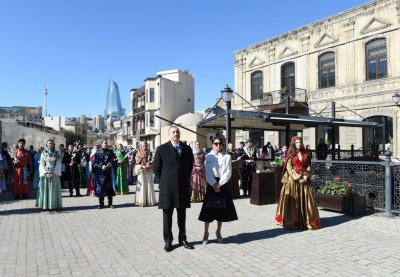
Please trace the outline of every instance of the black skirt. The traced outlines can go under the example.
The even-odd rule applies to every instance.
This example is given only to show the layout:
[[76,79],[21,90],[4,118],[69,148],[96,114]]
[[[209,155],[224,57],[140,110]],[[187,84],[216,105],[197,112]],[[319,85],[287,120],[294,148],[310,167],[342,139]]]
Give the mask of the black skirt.
[[198,220],[205,222],[211,222],[215,220],[222,222],[228,222],[238,220],[238,218],[234,204],[231,196],[226,184],[221,187],[221,193],[226,199],[226,208],[208,208],[205,204],[207,200],[210,195],[214,194],[214,188],[208,184],[207,185],[206,193],[205,197],[200,214]]

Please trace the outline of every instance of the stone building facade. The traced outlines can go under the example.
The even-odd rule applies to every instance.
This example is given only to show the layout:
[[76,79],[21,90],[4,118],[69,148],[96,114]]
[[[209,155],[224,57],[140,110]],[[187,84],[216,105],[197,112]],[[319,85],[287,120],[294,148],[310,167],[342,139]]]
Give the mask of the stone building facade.
[[194,76],[187,70],[170,70],[166,71],[157,72],[157,77],[148,78],[144,80],[144,84],[141,88],[131,90],[131,110],[129,114],[129,122],[127,122],[127,130],[126,135],[131,138],[130,144],[135,146],[141,141],[146,141],[151,150],[163,143],[161,136],[161,127],[172,125],[171,124],[156,117],[156,115],[173,122],[181,115],[194,112]]
[[[275,104],[279,102],[279,92],[286,91],[294,95],[301,92],[305,95],[308,115],[321,115],[330,118],[335,111],[335,117],[356,120],[371,120],[382,124],[376,131],[376,146],[383,148],[390,143],[394,156],[400,157],[400,138],[398,134],[400,130],[400,108],[392,102],[392,97],[400,88],[400,1],[392,0],[381,0],[370,2],[266,40],[235,52],[235,91],[256,106],[260,106],[262,99],[269,96]],[[350,149],[352,143],[356,149],[365,149],[371,147],[372,130],[358,128],[339,127],[332,133],[331,127],[306,128],[302,133],[305,143],[314,149],[319,139],[324,138],[326,142],[340,145],[342,149]],[[264,139],[264,143],[270,141],[274,144],[284,145],[283,134],[267,131],[260,134]],[[236,96],[232,103],[233,109],[246,109],[250,106]],[[252,134],[245,132],[237,132],[237,136],[243,138]],[[332,108],[331,102],[335,102],[335,109]]]

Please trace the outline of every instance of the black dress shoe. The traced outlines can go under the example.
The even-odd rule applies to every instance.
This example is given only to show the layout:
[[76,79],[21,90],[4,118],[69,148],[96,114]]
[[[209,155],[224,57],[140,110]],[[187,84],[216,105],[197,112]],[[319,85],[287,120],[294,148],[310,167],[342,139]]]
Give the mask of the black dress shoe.
[[172,251],[172,243],[168,242],[170,243],[165,243],[164,249],[167,253],[168,252]]
[[189,249],[194,249],[194,247],[189,243],[188,243],[186,239],[182,239],[184,240],[180,240],[179,243],[180,246],[184,246],[184,248]]

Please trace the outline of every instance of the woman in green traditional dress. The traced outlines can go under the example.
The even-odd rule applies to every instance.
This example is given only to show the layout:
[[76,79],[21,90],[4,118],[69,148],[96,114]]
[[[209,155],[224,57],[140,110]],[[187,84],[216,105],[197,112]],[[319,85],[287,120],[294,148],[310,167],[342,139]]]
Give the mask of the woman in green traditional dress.
[[36,203],[36,207],[38,207],[47,210],[56,210],[62,208],[61,185],[60,179],[61,173],[61,157],[59,152],[55,148],[55,142],[51,139],[46,142],[46,149],[42,152],[40,160],[39,171],[40,180],[39,181],[39,188]]
[[117,161],[117,165],[116,184],[116,194],[120,194],[123,195],[128,193],[129,191],[127,176],[128,157],[125,152],[122,144],[119,144],[117,150],[116,148],[115,153]]

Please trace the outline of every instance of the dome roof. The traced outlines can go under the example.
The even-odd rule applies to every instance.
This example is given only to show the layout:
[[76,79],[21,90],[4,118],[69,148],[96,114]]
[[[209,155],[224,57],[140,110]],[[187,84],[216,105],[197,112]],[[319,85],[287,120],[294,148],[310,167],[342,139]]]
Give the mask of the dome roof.
[[174,121],[175,124],[179,124],[183,126],[187,126],[196,125],[203,119],[203,115],[201,114],[188,113],[180,116]]

